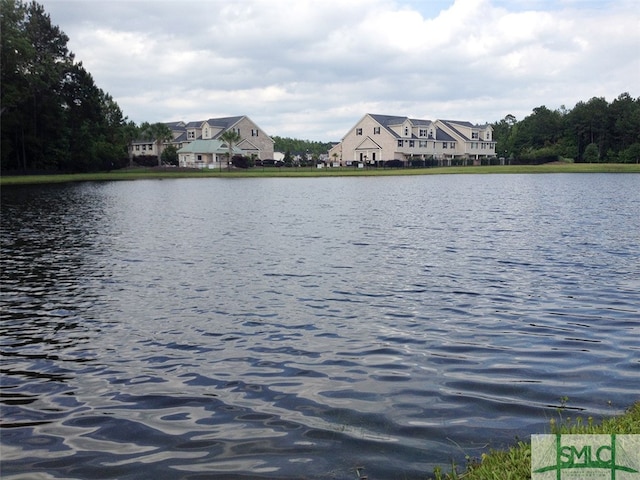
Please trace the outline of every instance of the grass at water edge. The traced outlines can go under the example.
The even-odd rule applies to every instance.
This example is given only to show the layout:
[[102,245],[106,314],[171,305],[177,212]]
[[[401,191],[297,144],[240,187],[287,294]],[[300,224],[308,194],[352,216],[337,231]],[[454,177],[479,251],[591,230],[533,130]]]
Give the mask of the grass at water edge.
[[[482,454],[480,459],[467,458],[467,467],[459,473],[457,466],[453,465],[450,473],[444,473],[441,468],[436,469],[431,480],[529,480],[531,476],[531,442],[519,441],[515,445],[505,450],[491,450],[487,453]],[[599,424],[594,423],[593,418],[589,417],[585,420],[579,416],[575,418],[563,417],[563,409],[559,408],[559,420],[551,419],[550,424],[550,434],[640,434],[640,401],[630,407],[624,414],[602,420]]]
[[339,177],[430,175],[455,174],[518,174],[541,173],[640,173],[640,164],[592,164],[555,163],[544,165],[478,166],[392,169],[372,169],[330,168],[326,169],[258,167],[248,170],[192,170],[165,168],[141,168],[104,172],[69,174],[31,175],[4,175],[0,177],[0,185],[63,183],[89,181],[118,181],[152,179],[199,178],[260,178],[283,177]]

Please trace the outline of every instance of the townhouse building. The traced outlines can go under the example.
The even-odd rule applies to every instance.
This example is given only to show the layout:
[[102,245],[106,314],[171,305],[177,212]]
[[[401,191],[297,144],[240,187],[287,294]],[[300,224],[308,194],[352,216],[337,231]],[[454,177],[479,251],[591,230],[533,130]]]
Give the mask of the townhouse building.
[[412,119],[408,117],[373,114],[366,114],[348,131],[339,144],[335,145],[329,152],[330,161],[344,165],[358,164],[360,166],[373,165],[380,166],[392,160],[406,165],[412,161],[433,161],[440,165],[451,165],[453,160],[458,159],[465,163],[479,164],[483,159],[495,157],[495,144],[491,124],[477,125],[465,121]]

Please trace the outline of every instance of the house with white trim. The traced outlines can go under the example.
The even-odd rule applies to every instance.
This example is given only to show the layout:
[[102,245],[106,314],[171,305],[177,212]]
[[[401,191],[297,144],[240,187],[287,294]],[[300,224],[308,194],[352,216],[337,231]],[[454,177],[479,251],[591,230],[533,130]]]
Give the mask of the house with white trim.
[[483,159],[495,157],[495,142],[493,138],[493,129],[490,124],[476,125],[469,122],[448,120],[434,120],[412,119],[408,117],[373,114],[366,114],[349,130],[340,143],[334,146],[329,152],[330,161],[344,165],[373,166],[383,166],[391,161],[405,165],[415,162],[431,161],[438,165],[451,165],[456,158],[463,163],[479,164]]
[[[186,145],[178,150],[179,165],[182,167],[201,168],[199,169],[208,168],[210,169],[228,167],[227,162],[229,151],[228,145],[224,142],[220,140],[206,139],[198,139],[186,144]],[[232,156],[239,155],[244,155],[244,153],[238,146],[232,145]]]
[[[226,156],[228,152],[228,146],[220,140],[220,136],[229,130],[236,131],[240,136],[240,141],[234,146],[233,153],[258,159],[272,159],[274,155],[274,140],[247,116],[211,118],[207,120],[186,123],[181,121],[166,123],[172,133],[172,139],[164,143],[162,149],[171,144],[175,146],[178,151],[179,165],[184,167],[217,168],[221,166],[222,161],[226,167]],[[154,140],[132,141],[133,156],[144,155],[157,155],[156,146]]]

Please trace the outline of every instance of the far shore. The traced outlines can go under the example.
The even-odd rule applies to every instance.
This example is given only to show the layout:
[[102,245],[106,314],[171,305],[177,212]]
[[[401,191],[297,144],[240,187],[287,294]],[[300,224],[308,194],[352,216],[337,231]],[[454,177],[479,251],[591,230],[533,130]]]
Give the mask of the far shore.
[[153,179],[202,178],[258,178],[281,177],[318,177],[420,175],[467,174],[522,174],[545,173],[640,173],[640,164],[582,163],[553,163],[540,165],[471,166],[440,167],[430,168],[385,168],[357,169],[349,167],[329,168],[295,167],[256,167],[246,170],[242,169],[222,170],[203,170],[166,167],[130,168],[105,172],[66,174],[26,175],[1,175],[0,180],[1,186],[36,184],[61,183],[91,181],[113,181]]

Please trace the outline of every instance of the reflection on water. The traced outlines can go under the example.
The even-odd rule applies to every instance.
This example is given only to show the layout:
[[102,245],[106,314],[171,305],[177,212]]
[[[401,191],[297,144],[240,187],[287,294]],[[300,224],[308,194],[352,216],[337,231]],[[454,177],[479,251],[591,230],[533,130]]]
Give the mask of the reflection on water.
[[2,431],[2,478],[139,478],[141,470],[154,479],[245,478],[354,478],[358,466],[372,478],[424,478],[433,468],[543,431],[563,396],[569,397],[569,407],[598,415],[615,413],[639,398],[640,309],[640,175],[493,175],[428,177],[146,181],[9,188],[2,190]]

